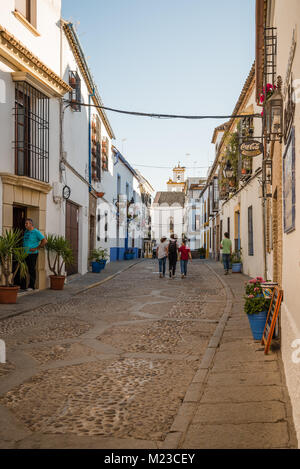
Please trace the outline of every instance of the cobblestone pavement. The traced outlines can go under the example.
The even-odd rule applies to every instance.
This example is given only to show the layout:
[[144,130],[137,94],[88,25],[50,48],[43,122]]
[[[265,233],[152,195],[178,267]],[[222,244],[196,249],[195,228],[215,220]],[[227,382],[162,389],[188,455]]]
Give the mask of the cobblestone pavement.
[[[228,433],[232,430],[231,408],[217,410],[221,402],[232,402],[232,388],[222,389],[232,379],[238,404],[232,411],[237,418],[252,411],[242,404],[245,391],[235,373],[254,370],[254,359],[243,369],[254,347],[241,351],[234,348],[240,338],[248,337],[249,331],[235,322],[239,318],[232,318],[231,328],[225,329],[220,350],[224,354],[215,357],[217,372],[211,374],[207,383],[207,370],[204,366],[224,319],[232,294],[218,274],[217,264],[198,261],[189,264],[188,278],[159,279],[156,261],[147,260],[103,284],[59,304],[51,304],[21,315],[0,321],[0,338],[5,341],[7,348],[7,363],[0,366],[0,448],[149,448],[180,447],[185,448],[222,447],[219,422],[222,416],[228,423]],[[282,423],[276,443],[278,447],[291,445],[286,436],[286,413],[282,388],[271,388],[278,380],[277,357],[268,358],[265,378],[259,383],[266,402],[261,412],[265,415],[274,415]],[[252,385],[250,378],[243,374],[246,384]],[[240,311],[240,305],[233,304],[233,311]],[[204,375],[207,390],[202,389]],[[225,439],[225,446],[230,447],[230,440]],[[237,437],[234,444],[243,446]],[[252,433],[258,432],[257,427],[253,427]],[[253,396],[260,392],[253,389]],[[253,437],[252,446],[258,440]],[[270,440],[266,436],[265,447]],[[272,391],[272,399],[267,398]],[[266,433],[272,430],[265,427]]]

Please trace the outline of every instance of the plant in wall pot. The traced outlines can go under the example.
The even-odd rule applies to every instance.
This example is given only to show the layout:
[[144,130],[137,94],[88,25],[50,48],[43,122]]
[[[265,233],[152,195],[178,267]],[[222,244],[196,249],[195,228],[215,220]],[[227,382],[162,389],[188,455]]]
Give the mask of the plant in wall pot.
[[45,247],[47,251],[47,256],[49,268],[53,275],[50,275],[50,288],[54,290],[62,290],[64,287],[65,279],[65,275],[62,275],[66,265],[71,265],[74,261],[73,253],[69,243],[63,236],[50,234],[47,237],[47,243]]
[[92,262],[92,272],[95,273],[100,273],[100,271],[104,269],[108,258],[108,251],[107,249],[103,249],[100,247],[91,251],[90,259]]
[[17,273],[20,272],[20,278],[25,278],[28,271],[27,265],[25,260],[28,255],[23,247],[19,246],[22,244],[22,234],[20,230],[14,230],[8,231],[6,230],[5,234],[0,237],[0,264],[3,283],[0,287],[0,304],[12,304],[16,303],[19,286],[14,286],[14,281]]
[[125,261],[126,260],[130,260],[134,259],[134,250],[131,248],[130,248],[126,250],[124,254]]
[[261,340],[265,325],[267,317],[268,310],[270,306],[270,298],[265,298],[263,292],[262,284],[263,280],[260,276],[245,283],[245,301],[244,310],[247,315],[250,325],[252,332],[253,338],[256,340]]
[[232,273],[240,273],[242,270],[242,250],[241,247],[238,251],[233,253],[231,257],[232,271]]

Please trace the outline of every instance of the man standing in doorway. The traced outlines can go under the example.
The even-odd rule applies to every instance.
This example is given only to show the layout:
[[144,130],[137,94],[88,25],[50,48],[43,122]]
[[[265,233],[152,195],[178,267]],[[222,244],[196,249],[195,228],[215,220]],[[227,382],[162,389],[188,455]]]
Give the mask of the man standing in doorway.
[[27,279],[22,279],[21,290],[26,291],[30,291],[35,289],[36,273],[36,266],[38,255],[38,250],[43,247],[44,247],[47,242],[44,236],[39,230],[35,229],[33,224],[33,220],[28,217],[25,221],[25,231],[23,241],[23,246],[28,254],[26,261],[28,267],[29,279],[30,277],[28,288],[27,287]]
[[225,233],[224,234],[224,238],[221,242],[220,248],[222,249],[222,257],[225,273],[225,275],[228,275],[229,271],[230,259],[230,257],[232,253],[232,243],[230,239],[229,238],[229,233],[227,232]]

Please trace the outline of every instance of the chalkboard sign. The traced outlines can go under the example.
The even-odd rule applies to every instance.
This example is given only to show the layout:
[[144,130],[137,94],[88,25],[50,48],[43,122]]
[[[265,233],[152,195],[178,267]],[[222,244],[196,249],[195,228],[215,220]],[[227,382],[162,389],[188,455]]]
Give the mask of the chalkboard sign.
[[274,332],[275,327],[278,316],[281,303],[283,294],[282,290],[277,287],[275,287],[273,292],[271,301],[264,330],[262,338],[262,345],[265,345],[265,349],[264,354],[268,354]]

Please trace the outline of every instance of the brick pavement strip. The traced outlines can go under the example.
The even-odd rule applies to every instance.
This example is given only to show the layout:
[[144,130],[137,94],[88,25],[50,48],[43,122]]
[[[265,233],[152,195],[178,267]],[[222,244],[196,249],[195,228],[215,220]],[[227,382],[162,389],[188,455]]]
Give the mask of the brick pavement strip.
[[79,294],[79,288],[73,285],[73,292],[51,305],[41,305],[35,311],[0,321],[0,337],[5,339],[8,349],[8,364],[0,366],[0,448],[162,448],[296,447],[288,398],[278,355],[273,353],[265,358],[260,346],[252,341],[247,320],[242,313],[241,297],[245,277],[239,274],[222,279],[220,264],[204,261],[195,261],[190,265],[188,279],[158,279],[156,264],[152,261],[145,261]]

